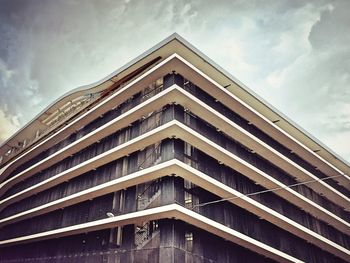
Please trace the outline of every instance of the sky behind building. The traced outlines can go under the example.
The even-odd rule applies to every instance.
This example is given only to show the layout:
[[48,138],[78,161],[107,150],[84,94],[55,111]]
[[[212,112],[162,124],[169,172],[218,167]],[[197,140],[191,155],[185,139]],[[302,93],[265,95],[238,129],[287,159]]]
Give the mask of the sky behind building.
[[344,158],[350,161],[350,15],[350,1],[344,0],[335,1],[329,0],[300,1],[296,0],[236,1],[190,1],[174,0],[152,1],[104,1],[72,0],[68,1],[28,0],[0,0],[0,141],[3,141],[28,122],[58,97],[77,87],[98,81],[168,36],[175,31],[246,85]]

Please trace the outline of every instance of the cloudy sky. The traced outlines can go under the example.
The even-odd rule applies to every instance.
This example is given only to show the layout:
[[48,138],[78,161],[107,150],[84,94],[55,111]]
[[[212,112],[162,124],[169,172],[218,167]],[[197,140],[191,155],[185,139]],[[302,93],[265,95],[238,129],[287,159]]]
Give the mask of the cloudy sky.
[[4,140],[29,121],[56,98],[76,87],[94,82],[104,77],[174,32],[178,33],[261,96],[343,157],[350,162],[350,15],[350,0],[316,0],[312,1],[282,0],[191,1],[187,0],[138,1],[134,0],[115,1],[89,0],[0,0],[0,142]]

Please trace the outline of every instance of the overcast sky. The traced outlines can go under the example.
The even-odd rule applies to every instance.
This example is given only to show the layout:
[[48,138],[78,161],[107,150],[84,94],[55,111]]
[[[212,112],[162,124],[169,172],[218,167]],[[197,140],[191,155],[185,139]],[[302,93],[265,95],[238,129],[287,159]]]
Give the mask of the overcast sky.
[[6,139],[58,97],[79,86],[96,82],[159,42],[174,32],[178,33],[261,96],[344,158],[350,161],[350,14],[350,0],[316,0],[312,1],[284,0],[193,1],[185,0],[139,1],[133,0],[118,1],[56,0],[0,0],[0,142]]

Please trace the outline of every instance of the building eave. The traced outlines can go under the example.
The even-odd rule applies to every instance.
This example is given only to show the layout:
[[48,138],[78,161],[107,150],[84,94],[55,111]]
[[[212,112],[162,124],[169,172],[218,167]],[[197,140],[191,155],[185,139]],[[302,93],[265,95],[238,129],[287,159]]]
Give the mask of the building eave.
[[5,154],[9,148],[18,144],[26,134],[31,133],[41,126],[39,121],[44,115],[63,105],[69,101],[85,94],[103,91],[111,87],[115,82],[148,63],[154,59],[160,57],[159,61],[163,60],[175,52],[179,54],[221,85],[225,87],[231,92],[251,106],[272,122],[279,121],[274,124],[279,127],[328,163],[346,174],[350,174],[350,164],[309,133],[302,128],[254,92],[196,48],[178,34],[174,33],[150,49],[128,63],[97,82],[77,88],[63,95],[52,103],[41,112],[32,120],[11,137],[0,145],[0,156]]

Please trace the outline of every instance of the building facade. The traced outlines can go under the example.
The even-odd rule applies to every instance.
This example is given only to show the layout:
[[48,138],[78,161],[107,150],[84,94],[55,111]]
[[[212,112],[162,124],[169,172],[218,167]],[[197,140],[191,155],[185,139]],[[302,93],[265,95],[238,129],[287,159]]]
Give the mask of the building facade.
[[348,164],[245,87],[179,36],[175,34],[98,83],[72,91],[56,101],[1,146],[0,195],[0,262],[350,262],[350,168]]

